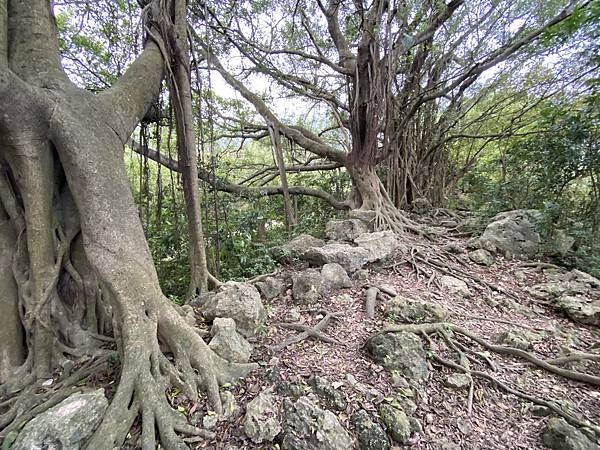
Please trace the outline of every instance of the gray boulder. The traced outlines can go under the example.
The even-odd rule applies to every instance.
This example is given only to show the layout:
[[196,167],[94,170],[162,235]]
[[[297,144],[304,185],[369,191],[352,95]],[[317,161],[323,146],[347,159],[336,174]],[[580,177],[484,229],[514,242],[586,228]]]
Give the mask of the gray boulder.
[[502,253],[509,258],[529,258],[533,257],[540,252],[541,248],[542,240],[539,233],[539,226],[542,221],[543,217],[542,213],[536,210],[515,210],[498,214],[493,218],[491,223],[487,226],[479,241],[481,247],[489,251]]
[[271,256],[282,264],[294,264],[309,248],[322,246],[326,243],[324,241],[307,234],[301,234],[288,242],[279,246],[274,247],[270,249]]
[[315,269],[307,269],[300,272],[294,273],[292,276],[292,296],[294,303],[306,305],[307,304],[313,304],[319,302],[325,289],[325,282],[320,272]]
[[361,234],[369,231],[366,223],[359,219],[353,218],[340,220],[331,220],[327,222],[325,234],[328,239],[336,241],[346,241],[351,242]]
[[558,255],[565,256],[572,248],[576,241],[576,239],[568,234],[565,230],[560,229],[556,229],[552,234],[549,244],[549,248],[550,252]]
[[235,322],[238,330],[243,336],[247,337],[255,335],[259,327],[264,323],[266,316],[265,310],[262,304],[260,295],[256,288],[252,285],[247,283],[239,283],[230,281],[221,286],[218,291],[204,294],[191,302],[192,306],[199,306],[204,317],[209,321],[211,321],[218,317],[232,318]]
[[261,393],[246,405],[246,414],[244,420],[244,432],[254,443],[271,442],[282,430],[281,425],[278,419],[278,413],[276,400],[271,392],[268,390]]
[[600,450],[600,446],[591,441],[584,433],[568,423],[562,418],[558,418],[554,417],[549,419],[543,435],[543,443],[552,450]]
[[336,263],[342,266],[347,272],[351,274],[362,268],[369,261],[369,252],[363,248],[351,246],[347,244],[331,243],[321,247],[309,249],[302,257],[312,264],[318,266],[322,266],[329,263]]
[[511,330],[499,333],[495,338],[496,342],[503,345],[515,348],[522,350],[527,350],[530,345],[530,336],[523,332],[519,330]]
[[460,295],[466,297],[470,296],[471,292],[466,283],[462,280],[448,275],[445,275],[439,278],[439,282],[442,288],[450,292],[451,293]]
[[351,416],[350,421],[355,429],[358,436],[359,445],[359,449],[364,450],[386,450],[390,448],[389,441],[386,433],[380,424],[373,420],[370,414],[361,408]]
[[313,388],[316,394],[322,398],[334,409],[338,411],[344,411],[347,407],[347,401],[345,395],[341,390],[335,389],[330,381],[323,377],[315,376],[310,380],[310,384]]
[[330,263],[323,265],[321,271],[321,275],[325,283],[326,289],[340,289],[352,287],[352,283],[345,269],[340,265],[336,263]]
[[397,370],[406,378],[417,381],[422,381],[428,378],[428,371],[426,359],[426,353],[419,337],[413,333],[403,332],[399,333],[391,333],[377,334],[373,336],[367,341],[366,346],[367,350],[374,360],[380,363],[389,370]]
[[108,402],[102,389],[92,391],[73,394],[55,406],[40,414],[31,420],[24,426],[11,449],[21,450],[44,449],[77,450],[83,447],[85,441],[89,438],[100,423],[108,406]]
[[283,280],[273,277],[268,277],[261,281],[255,284],[257,288],[262,295],[266,300],[270,300],[284,293],[286,289],[286,286]]
[[491,253],[484,249],[480,249],[472,251],[468,253],[469,259],[477,264],[487,266],[491,266],[494,262],[494,258]]
[[445,386],[455,389],[464,389],[470,386],[471,382],[471,379],[469,375],[460,373],[454,373],[447,377],[448,378],[444,381]]
[[211,330],[212,339],[208,345],[213,351],[223,358],[231,362],[245,363],[249,360],[252,350],[252,345],[242,336],[236,331],[236,325],[234,320],[230,318],[215,318]]
[[416,432],[420,431],[421,427],[415,419],[407,415],[405,411],[395,405],[385,403],[381,403],[378,410],[380,416],[382,421],[385,425],[388,433],[392,438],[395,441],[401,444],[407,444],[412,434]]
[[391,231],[380,231],[372,233],[364,233],[357,237],[354,241],[357,246],[368,251],[368,261],[371,262],[379,261],[387,259],[392,256],[399,247],[400,249],[400,243],[395,234]]
[[374,227],[374,223],[376,215],[376,212],[372,210],[355,209],[348,212],[348,218],[355,218],[360,220],[366,224],[371,231]]
[[581,296],[577,296],[563,295],[558,299],[557,306],[563,313],[573,321],[589,325],[600,326],[600,299],[591,299]]
[[417,214],[421,215],[431,213],[433,209],[431,202],[427,198],[422,197],[414,199],[411,203],[410,206],[411,211]]
[[284,427],[284,436],[281,449],[288,450],[346,450],[352,447],[352,439],[339,422],[336,416],[330,411],[321,409],[307,397],[303,395],[294,404],[288,401],[286,407],[286,419]]
[[291,323],[300,321],[301,317],[301,315],[300,311],[298,307],[292,307],[287,311],[282,320],[287,323]]
[[448,315],[447,311],[443,308],[439,306],[416,300],[398,295],[387,302],[384,308],[384,316],[389,319],[400,322],[411,323],[440,322],[445,320]]

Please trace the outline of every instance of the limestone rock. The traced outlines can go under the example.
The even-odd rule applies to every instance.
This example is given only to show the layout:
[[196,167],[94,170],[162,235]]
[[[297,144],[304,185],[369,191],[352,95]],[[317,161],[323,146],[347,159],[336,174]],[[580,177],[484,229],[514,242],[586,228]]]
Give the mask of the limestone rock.
[[467,297],[471,294],[467,284],[464,281],[454,277],[445,275],[441,277],[440,276],[439,281],[440,285],[451,293],[456,294]]
[[214,352],[223,358],[231,362],[245,363],[249,360],[252,350],[252,345],[242,336],[236,331],[236,325],[234,320],[230,318],[215,318],[210,332],[213,337],[208,345]]
[[383,260],[387,259],[393,255],[396,250],[401,246],[395,234],[391,231],[377,231],[379,232],[368,233],[364,233],[354,239],[355,245],[368,251],[368,261],[371,262]]
[[223,414],[222,414],[224,418],[228,418],[236,415],[240,409],[239,405],[238,405],[234,395],[229,391],[221,391],[220,396],[223,408]]
[[543,441],[546,446],[554,450],[600,450],[600,447],[590,440],[584,433],[568,423],[562,418],[550,418],[543,434]]
[[270,391],[264,391],[246,405],[246,414],[244,420],[244,431],[247,437],[251,439],[254,443],[271,442],[282,430],[278,417],[278,413],[276,405],[276,399]]
[[359,449],[364,450],[386,450],[390,448],[389,440],[382,426],[374,420],[367,411],[360,409],[351,416],[350,421],[354,427],[358,436],[359,445]]
[[313,247],[302,256],[312,264],[318,266],[322,266],[329,263],[337,263],[343,267],[348,273],[353,273],[362,268],[369,261],[369,251],[359,247],[354,247],[347,244],[331,243],[317,248]]
[[565,230],[559,229],[555,229],[552,235],[549,243],[549,247],[552,253],[564,256],[571,250],[576,241],[574,237],[569,235]]
[[432,211],[433,207],[430,201],[427,198],[421,197],[413,200],[410,205],[411,211],[417,214],[422,215],[430,213]]
[[325,283],[325,286],[329,289],[340,289],[352,287],[352,283],[345,269],[340,265],[336,263],[330,263],[324,265],[321,270],[321,275]]
[[496,342],[504,345],[522,350],[527,350],[530,345],[530,336],[519,330],[510,330],[498,334],[495,338]]
[[283,322],[290,323],[298,322],[301,318],[301,314],[299,308],[295,307],[293,307],[288,310],[283,318]]
[[361,234],[369,231],[366,223],[359,219],[353,218],[340,220],[331,220],[327,222],[325,234],[328,239],[336,241],[346,241],[351,242]]
[[471,379],[469,375],[463,374],[454,373],[447,377],[444,383],[446,386],[455,389],[464,389],[469,387],[471,383]]
[[488,225],[479,240],[482,248],[491,251],[497,251],[510,258],[529,258],[533,257],[540,252],[541,248],[542,240],[538,231],[538,228],[543,218],[542,214],[536,210],[516,210],[497,214]]
[[444,321],[448,314],[446,310],[442,307],[398,295],[387,302],[384,308],[384,314],[386,318],[407,323],[422,323],[439,322]]
[[471,260],[477,264],[487,266],[491,266],[494,262],[494,258],[491,253],[484,249],[479,249],[477,250],[471,251],[468,255]]
[[246,337],[255,335],[257,330],[265,322],[266,314],[259,293],[253,285],[246,283],[239,283],[230,281],[221,286],[218,291],[206,293],[189,303],[193,305],[199,305],[203,315],[209,322],[218,317],[223,318],[231,318],[235,321],[238,331]]
[[341,390],[335,389],[330,381],[323,377],[315,376],[310,381],[310,383],[316,393],[328,403],[334,410],[343,411],[347,409],[347,401],[344,394]]
[[558,299],[557,306],[562,311],[573,321],[596,326],[600,326],[600,300],[596,299],[588,299],[582,296],[575,296],[563,295]]
[[19,450],[46,449],[77,450],[83,447],[84,442],[89,438],[100,423],[108,406],[108,402],[102,389],[80,393],[74,393],[55,406],[40,414],[31,420],[24,426],[11,449]]
[[321,239],[319,239],[307,234],[301,234],[288,242],[279,246],[274,247],[269,250],[273,258],[283,264],[293,264],[310,248],[323,246],[326,243]]
[[292,296],[294,303],[304,305],[318,303],[322,294],[325,289],[325,283],[324,279],[319,271],[315,269],[308,269],[295,273],[292,276]]
[[376,215],[375,211],[369,210],[356,209],[349,211],[348,216],[350,218],[355,218],[360,220],[367,224],[367,225],[371,231],[373,228]]
[[378,410],[382,421],[385,425],[388,433],[392,438],[395,441],[401,444],[407,444],[412,434],[416,427],[412,424],[409,416],[401,409],[386,403],[381,403]]
[[346,450],[352,447],[352,439],[339,422],[336,416],[331,412],[320,408],[304,395],[294,403],[288,402],[286,409],[286,420],[284,428],[285,433],[282,444],[282,450]]
[[281,279],[273,277],[268,277],[261,281],[256,283],[256,286],[262,295],[266,300],[270,300],[284,293],[286,288],[285,283]]
[[402,332],[400,333],[393,333],[377,334],[373,336],[367,341],[366,348],[375,361],[379,362],[385,367],[390,370],[397,370],[406,378],[417,381],[424,381],[428,376],[428,370],[426,360],[426,354],[421,341],[419,337],[413,333]]

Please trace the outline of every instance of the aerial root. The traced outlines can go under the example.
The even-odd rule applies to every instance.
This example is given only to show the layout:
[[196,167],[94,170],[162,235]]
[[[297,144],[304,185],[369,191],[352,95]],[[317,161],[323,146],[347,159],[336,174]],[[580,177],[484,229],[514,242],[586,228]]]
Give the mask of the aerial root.
[[278,352],[291,344],[300,342],[310,337],[320,340],[327,343],[336,344],[340,344],[340,342],[321,332],[327,327],[331,320],[340,318],[339,313],[331,313],[324,311],[319,311],[320,313],[324,313],[325,315],[315,326],[310,327],[301,323],[277,323],[278,327],[300,331],[300,333],[290,337],[278,345],[267,347],[274,352]]
[[[453,338],[452,333],[463,336],[475,342],[486,349],[495,353],[519,357],[543,369],[568,379],[600,386],[600,377],[561,368],[559,366],[568,362],[588,360],[596,361],[600,360],[600,355],[584,353],[576,353],[564,357],[546,360],[540,359],[531,353],[519,349],[491,344],[483,338],[463,328],[450,323],[438,322],[433,323],[394,325],[385,327],[382,333],[397,332],[410,332],[424,336],[430,343],[430,357],[439,364],[467,374],[472,377],[484,379],[490,382],[499,389],[510,394],[539,405],[545,406],[575,426],[589,428],[598,436],[600,436],[600,427],[589,422],[578,418],[561,408],[557,402],[543,399],[511,387],[488,373],[471,369],[470,362],[479,363],[472,355],[478,356],[495,371],[496,365],[489,356],[471,349]],[[434,351],[435,346],[431,338],[431,334],[437,334],[447,343],[449,348],[458,355],[458,363],[449,360],[442,357]],[[470,415],[472,410],[474,385],[471,379],[467,401],[467,410]]]
[[595,385],[600,385],[600,377],[576,371],[561,368],[551,362],[540,359],[531,353],[517,348],[492,344],[483,338],[463,328],[447,322],[438,322],[434,323],[415,324],[397,325],[391,325],[384,328],[383,332],[400,332],[405,331],[418,334],[425,333],[442,332],[442,333],[450,331],[465,336],[488,350],[496,353],[518,357],[524,359],[537,366],[550,372],[568,379]]

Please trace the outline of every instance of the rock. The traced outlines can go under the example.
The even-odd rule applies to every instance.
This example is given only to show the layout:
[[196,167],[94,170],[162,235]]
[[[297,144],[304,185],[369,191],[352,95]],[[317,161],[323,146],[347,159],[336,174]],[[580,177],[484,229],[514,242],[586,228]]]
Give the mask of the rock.
[[347,273],[344,268],[340,265],[336,263],[330,263],[324,265],[321,270],[321,275],[325,283],[325,286],[329,289],[337,289],[348,288],[352,286],[352,283]]
[[321,239],[319,239],[307,234],[302,234],[282,245],[271,248],[270,251],[271,256],[282,264],[292,264],[302,257],[305,252],[311,248],[324,246],[325,242]]
[[33,418],[23,427],[11,449],[18,450],[47,449],[76,450],[82,448],[86,440],[89,439],[100,423],[108,406],[108,402],[102,389],[80,393],[74,393],[58,404]]
[[427,198],[422,197],[414,199],[411,203],[410,206],[411,211],[416,214],[423,215],[432,212],[433,207],[430,201]]
[[359,219],[353,218],[342,220],[331,220],[327,222],[325,234],[328,239],[336,241],[346,241],[351,242],[361,234],[369,231],[366,223]]
[[440,285],[451,293],[460,295],[466,297],[470,296],[471,293],[467,285],[464,281],[454,277],[445,275],[441,277],[440,276],[439,281]]
[[230,391],[222,391],[220,394],[223,410],[223,417],[228,418],[236,415],[240,409],[234,396]]
[[573,295],[581,295],[585,294],[589,291],[589,287],[585,284],[577,281],[552,281],[538,284],[526,289],[529,294],[536,298],[545,300],[558,298],[564,295],[572,296]]
[[471,251],[468,255],[471,260],[477,264],[487,266],[491,266],[494,262],[494,258],[491,253],[484,249],[479,249],[477,250]]
[[412,333],[402,332],[400,333],[393,333],[377,334],[373,336],[367,341],[366,346],[367,350],[375,361],[379,362],[389,370],[398,370],[402,375],[411,380],[420,381],[427,379],[428,375],[428,370],[426,360],[426,354],[419,337]]
[[315,376],[310,381],[311,386],[314,388],[315,393],[327,401],[327,403],[331,405],[332,409],[339,411],[344,411],[347,407],[347,402],[344,393],[340,390],[334,388],[330,382],[326,378]]
[[563,295],[558,299],[557,306],[559,310],[563,311],[565,315],[574,321],[589,325],[600,326],[600,300],[596,299],[590,299],[580,296],[575,296]]
[[246,414],[244,420],[244,431],[247,437],[251,439],[254,443],[271,442],[282,430],[280,423],[277,417],[278,413],[276,405],[276,400],[271,392],[268,390],[261,393],[246,405]]
[[543,436],[543,443],[552,450],[599,450],[600,447],[590,440],[584,433],[568,423],[562,418],[550,418],[545,429]]
[[525,283],[527,280],[527,275],[524,271],[518,270],[513,273],[514,278],[520,283]]
[[515,210],[497,214],[488,225],[479,240],[481,247],[492,252],[496,251],[500,252],[509,258],[532,258],[540,252],[542,241],[538,229],[543,217],[542,213],[536,210]]
[[447,377],[448,378],[444,381],[445,386],[455,389],[464,389],[469,387],[471,383],[471,379],[469,375],[463,374],[454,373]]
[[223,358],[231,362],[245,363],[249,360],[252,350],[252,345],[242,336],[236,331],[236,325],[234,320],[230,318],[215,318],[211,330],[211,334],[213,337],[208,345],[214,352]]
[[319,271],[315,269],[307,269],[300,272],[294,273],[292,276],[292,296],[294,303],[303,305],[312,304],[319,302],[325,289],[325,283],[324,279]]
[[329,263],[337,263],[343,267],[348,273],[353,273],[362,268],[369,261],[369,252],[363,248],[351,246],[347,244],[332,243],[316,248],[312,248],[305,253],[302,257],[312,264],[318,266],[322,266]]
[[253,285],[246,283],[239,283],[230,281],[221,286],[217,292],[209,292],[193,300],[190,304],[194,305],[199,305],[203,315],[208,321],[212,321],[216,318],[231,318],[235,321],[238,332],[247,337],[255,335],[257,331],[264,323],[266,316],[265,310],[262,304],[260,294]]
[[368,251],[368,261],[371,262],[385,260],[392,256],[399,247],[400,249],[400,243],[395,234],[391,231],[377,231],[379,232],[368,233],[364,233],[357,237],[354,241],[357,246]]
[[392,438],[395,441],[401,444],[407,444],[413,431],[416,431],[408,415],[401,409],[393,406],[393,405],[385,403],[381,403],[378,410],[382,421],[385,425],[388,433]]
[[452,243],[448,243],[450,244],[447,244],[443,247],[444,251],[454,254],[461,254],[465,252],[465,250],[459,245]]
[[549,249],[550,247],[552,253],[564,256],[571,250],[576,241],[576,239],[568,234],[565,230],[560,229],[556,229],[552,234],[549,244]]
[[576,269],[572,269],[566,276],[568,281],[573,281],[585,284],[586,285],[593,289],[600,288],[600,280],[591,275]]
[[533,404],[529,409],[529,410],[532,415],[532,416],[539,417],[545,417],[550,415],[553,411],[549,408],[545,406],[541,405]]
[[373,228],[376,215],[375,211],[371,210],[365,210],[357,209],[349,211],[348,216],[350,218],[355,218],[360,220],[367,224],[367,225],[371,231]]
[[522,350],[527,350],[530,345],[529,340],[529,336],[522,332],[517,330],[510,330],[498,334],[495,339],[497,343]]
[[360,269],[354,273],[354,278],[359,281],[367,281],[370,275],[370,271],[367,269]]
[[213,413],[212,414],[208,414],[204,416],[202,420],[202,425],[204,429],[210,430],[216,427],[219,420],[219,416],[217,414]]
[[352,447],[352,439],[340,424],[335,415],[330,411],[321,409],[307,397],[303,396],[294,403],[288,402],[286,409],[285,433],[282,444],[282,450],[346,450]]
[[390,448],[389,441],[385,431],[378,423],[373,420],[369,413],[362,409],[360,409],[351,416],[350,421],[355,429],[358,436],[359,445],[359,449],[364,450],[386,450]]
[[448,314],[444,308],[424,302],[412,299],[398,295],[387,302],[384,308],[384,314],[386,318],[400,322],[411,323],[440,322],[445,320]]
[[262,295],[266,300],[270,300],[277,297],[285,292],[286,287],[285,283],[281,280],[277,278],[273,277],[268,277],[261,281],[256,283],[256,286]]
[[290,323],[298,322],[301,318],[301,314],[299,308],[295,307],[293,307],[288,310],[283,318],[283,322]]

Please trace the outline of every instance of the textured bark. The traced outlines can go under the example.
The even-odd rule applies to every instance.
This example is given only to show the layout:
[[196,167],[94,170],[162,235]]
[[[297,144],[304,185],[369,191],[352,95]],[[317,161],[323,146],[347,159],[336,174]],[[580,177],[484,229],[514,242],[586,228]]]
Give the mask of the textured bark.
[[284,160],[280,132],[276,125],[272,124],[269,126],[275,159],[281,182],[281,189],[283,196],[285,223],[286,229],[289,231],[296,223],[292,206]]
[[[0,302],[0,331],[8,333],[9,326],[21,323],[27,349],[19,353],[19,327],[10,331],[10,358],[0,357],[0,371],[23,362],[0,388],[0,395],[18,396],[28,384],[45,377],[69,357],[83,357],[99,347],[98,333],[113,332],[120,354],[121,370],[120,382],[104,419],[87,447],[95,449],[111,449],[122,444],[137,414],[142,413],[142,448],[155,448],[158,440],[165,449],[186,447],[177,432],[203,434],[170,408],[164,391],[175,385],[194,401],[200,388],[206,390],[216,412],[222,410],[217,387],[249,372],[256,366],[232,364],[215,355],[160,291],[157,275],[136,208],[123,161],[123,149],[131,133],[159,91],[164,65],[158,45],[150,39],[141,55],[114,87],[97,96],[78,88],[67,79],[60,66],[54,23],[46,0],[14,0],[8,10],[8,29],[0,19],[0,44],[8,42],[9,60],[0,59],[0,202],[0,230],[2,239],[0,262],[11,258],[12,274],[1,272],[0,287],[12,293]],[[27,413],[19,406],[41,407],[31,395],[22,403],[16,398],[0,414],[0,439],[20,427]],[[16,287],[20,320],[14,322],[15,298],[10,286]],[[7,2],[0,0],[0,14]]]

